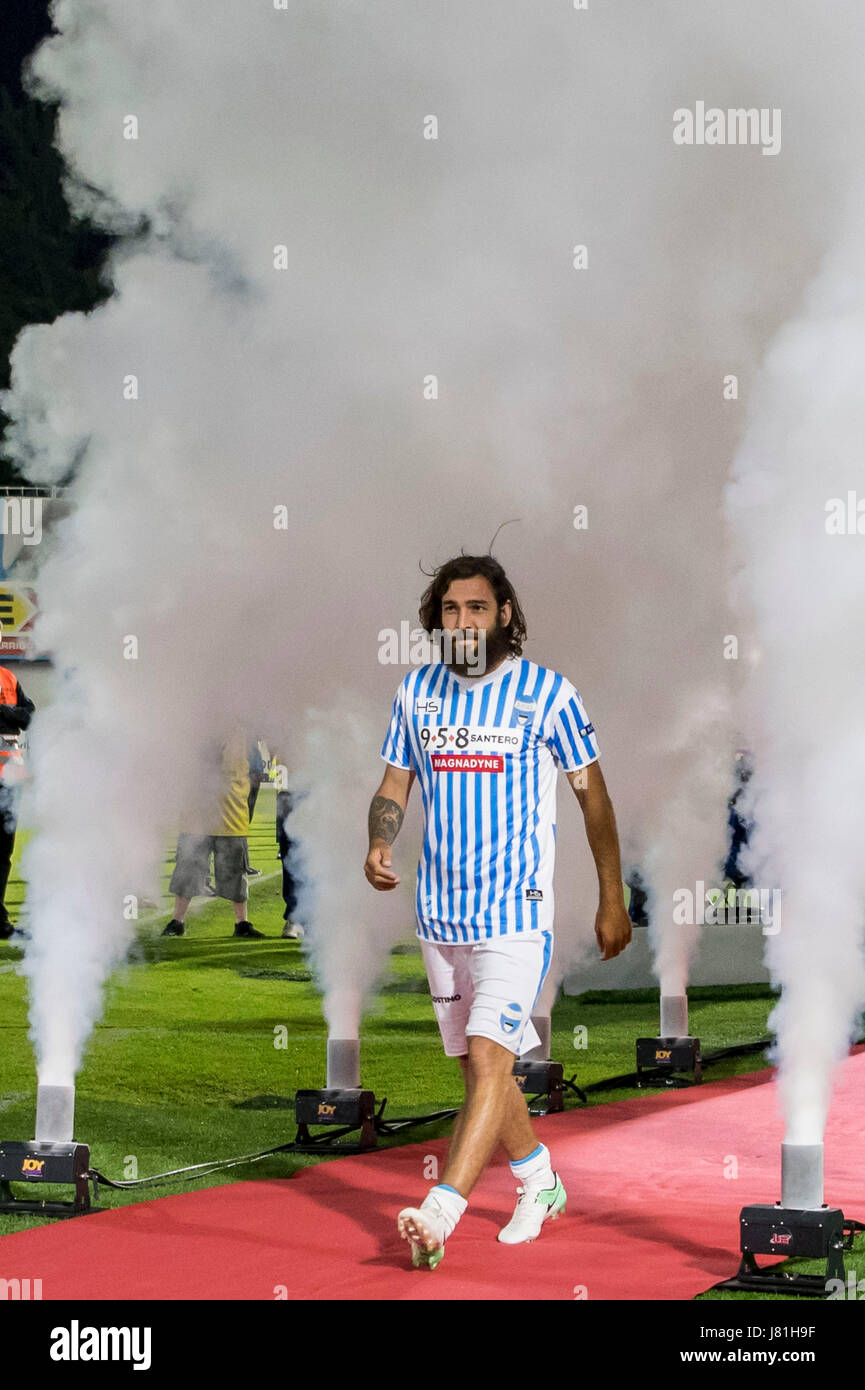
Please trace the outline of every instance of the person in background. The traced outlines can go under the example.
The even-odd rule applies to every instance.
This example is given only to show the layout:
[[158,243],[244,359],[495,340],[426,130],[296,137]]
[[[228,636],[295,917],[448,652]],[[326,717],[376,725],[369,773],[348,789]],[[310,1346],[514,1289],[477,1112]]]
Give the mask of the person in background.
[[645,883],[638,868],[634,868],[626,880],[626,884],[630,891],[628,906],[629,917],[634,926],[643,927],[648,926],[647,905],[648,897]]
[[746,890],[752,886],[752,879],[740,869],[739,859],[741,851],[747,848],[749,832],[752,827],[742,813],[742,805],[745,790],[753,772],[753,759],[749,750],[737,750],[735,757],[735,769],[736,789],[728,800],[728,824],[731,836],[728,856],[725,865],[723,890],[728,899],[732,889],[736,894],[735,921],[750,923],[759,919],[759,908],[747,906],[747,897],[744,906],[740,897],[740,890]]
[[216,896],[232,901],[235,919],[234,937],[260,938],[264,937],[247,919],[248,887],[246,877],[250,783],[247,735],[242,729],[236,729],[213,760],[221,767],[217,787],[202,798],[202,805],[195,810],[189,809],[184,819],[184,830],[178,836],[176,862],[169,889],[175,896],[174,915],[162,932],[163,937],[185,935],[185,918],[192,898],[205,893],[212,854]]
[[731,840],[727,859],[724,870],[726,880],[734,885],[736,889],[750,885],[750,878],[739,869],[739,853],[748,843],[748,834],[750,826],[740,813],[740,804],[743,799],[743,793],[751,777],[753,770],[752,756],[748,750],[737,750],[735,757],[735,767],[736,789],[728,800],[728,823],[731,833]]
[[[259,739],[253,739],[250,744],[248,758],[250,789],[248,800],[249,822],[251,827],[255,808],[260,788],[267,775],[266,770],[269,759],[269,755],[265,744]],[[261,875],[261,870],[251,866],[247,847],[246,864],[246,873],[248,877],[257,877]]]
[[282,864],[282,893],[284,905],[282,937],[288,939],[301,939],[303,935],[303,927],[293,919],[297,904],[297,883],[287,864],[292,845],[285,828],[285,821],[292,809],[292,802],[290,790],[277,791],[276,830],[278,854]]
[[[735,791],[728,800],[728,823],[731,833],[731,840],[725,865],[723,890],[725,895],[731,887],[737,890],[751,886],[751,879],[740,871],[738,863],[740,850],[747,846],[749,825],[739,814],[739,804],[753,770],[752,755],[746,750],[737,750],[735,757],[734,773],[737,785]],[[630,889],[629,915],[634,926],[648,927],[648,896],[646,884],[638,867],[630,873],[627,882]],[[737,904],[737,922],[739,909]],[[745,920],[751,920],[749,915]]]
[[285,785],[286,771],[284,761],[280,753],[274,753],[270,761],[268,772],[277,787],[276,810],[276,836],[278,857],[282,866],[282,893],[284,904],[282,938],[300,940],[304,933],[303,927],[293,919],[297,904],[297,881],[288,866],[288,861],[292,843],[285,828],[285,821],[293,808],[292,795]]
[[17,826],[18,787],[24,776],[24,760],[20,736],[28,727],[35,708],[34,703],[26,697],[15,674],[5,667],[0,667],[0,939],[9,939],[17,929],[9,918],[5,903],[5,895],[9,876]]

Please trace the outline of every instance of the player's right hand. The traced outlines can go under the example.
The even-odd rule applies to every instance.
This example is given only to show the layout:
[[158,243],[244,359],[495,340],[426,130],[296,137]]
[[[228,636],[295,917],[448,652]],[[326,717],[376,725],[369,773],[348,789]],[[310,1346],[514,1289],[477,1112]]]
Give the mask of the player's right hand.
[[391,866],[390,848],[386,846],[375,846],[370,850],[364,865],[365,876],[375,889],[382,891],[388,891],[396,887],[400,881]]

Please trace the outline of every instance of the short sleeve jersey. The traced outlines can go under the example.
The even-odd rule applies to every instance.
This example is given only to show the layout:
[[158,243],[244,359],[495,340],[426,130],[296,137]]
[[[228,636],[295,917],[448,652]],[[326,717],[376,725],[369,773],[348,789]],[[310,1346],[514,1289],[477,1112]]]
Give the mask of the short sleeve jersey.
[[484,678],[459,677],[442,664],[426,665],[409,673],[398,688],[381,756],[396,767],[415,770],[422,791],[425,831],[415,890],[419,937],[452,945],[552,929],[557,770],[575,771],[599,759],[597,738],[577,690],[563,675],[524,659],[508,658]]

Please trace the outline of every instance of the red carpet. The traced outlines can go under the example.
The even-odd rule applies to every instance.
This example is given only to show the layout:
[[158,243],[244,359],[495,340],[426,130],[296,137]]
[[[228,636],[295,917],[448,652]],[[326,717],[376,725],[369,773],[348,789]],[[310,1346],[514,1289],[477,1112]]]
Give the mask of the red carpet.
[[[537,1133],[550,1147],[569,1194],[568,1212],[531,1245],[503,1248],[494,1237],[512,1210],[515,1186],[503,1161],[484,1175],[437,1271],[431,1274],[407,1266],[407,1247],[395,1234],[395,1215],[403,1205],[420,1200],[428,1185],[423,1173],[426,1155],[442,1156],[447,1143],[434,1141],[318,1165],[289,1180],[249,1181],[155,1200],[1,1238],[0,1278],[42,1278],[44,1299],[273,1299],[280,1285],[291,1299],[521,1299],[572,1300],[579,1285],[590,1300],[687,1299],[735,1272],[738,1262],[738,1214],[743,1204],[779,1200],[781,1128],[771,1070],[746,1076],[538,1120]],[[826,1199],[850,1216],[865,1216],[861,1169],[864,1051],[860,1047],[839,1067],[826,1141]],[[735,1163],[738,1177],[724,1177]]]

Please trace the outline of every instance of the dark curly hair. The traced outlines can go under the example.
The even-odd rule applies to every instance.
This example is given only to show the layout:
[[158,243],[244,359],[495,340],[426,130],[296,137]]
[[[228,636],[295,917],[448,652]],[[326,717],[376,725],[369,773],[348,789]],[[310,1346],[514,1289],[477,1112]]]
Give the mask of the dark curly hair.
[[511,603],[511,618],[504,630],[508,637],[508,649],[513,656],[520,656],[527,633],[525,619],[515,592],[500,563],[490,555],[476,556],[462,554],[443,564],[432,573],[431,582],[421,597],[419,617],[423,629],[429,634],[442,627],[442,599],[453,580],[473,578],[479,576],[486,578],[492,587],[499,610],[506,601]]

